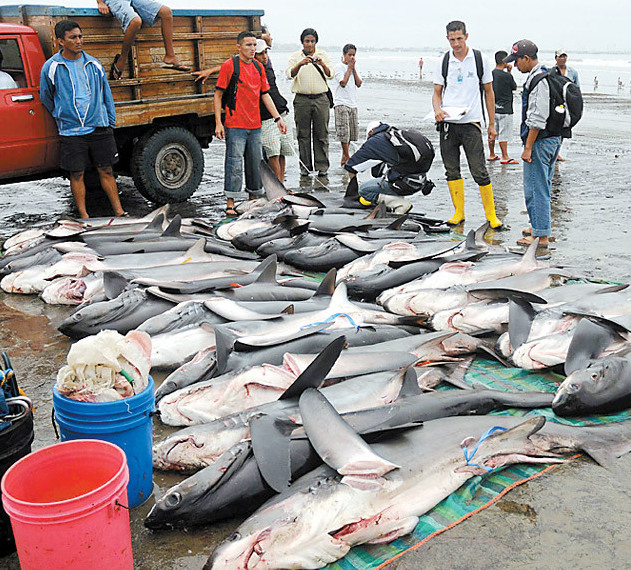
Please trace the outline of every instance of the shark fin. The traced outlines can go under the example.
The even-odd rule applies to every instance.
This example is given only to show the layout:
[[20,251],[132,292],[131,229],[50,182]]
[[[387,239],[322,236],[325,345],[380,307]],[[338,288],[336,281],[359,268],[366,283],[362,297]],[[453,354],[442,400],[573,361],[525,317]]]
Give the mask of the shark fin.
[[336,268],[331,268],[327,273],[323,279],[315,292],[314,297],[331,297],[334,293],[337,274]]
[[290,446],[290,438],[291,432],[295,428],[295,424],[269,415],[262,415],[249,420],[250,434],[254,456],[259,470],[265,482],[277,492],[281,492],[289,487],[291,479]]
[[[345,476],[364,477],[372,480],[400,467],[378,455],[357,433],[339,414],[323,395],[318,390],[309,388],[300,396],[299,405],[305,431],[311,444],[323,460],[341,475]],[[330,436],[335,433],[335,437]]]
[[320,387],[337,360],[345,346],[346,342],[346,338],[342,335],[335,339],[324,348],[312,362],[292,384],[280,397],[280,401],[299,397],[307,388],[316,388]]
[[178,213],[171,221],[167,227],[161,235],[161,237],[173,237],[177,238],[181,237],[181,228],[182,218]]

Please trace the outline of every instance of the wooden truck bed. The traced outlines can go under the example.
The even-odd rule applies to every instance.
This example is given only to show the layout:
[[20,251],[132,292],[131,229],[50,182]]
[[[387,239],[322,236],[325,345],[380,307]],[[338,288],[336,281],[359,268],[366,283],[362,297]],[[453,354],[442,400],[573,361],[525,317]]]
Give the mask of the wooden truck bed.
[[[214,113],[212,96],[216,78],[212,78],[203,86],[195,81],[191,74],[163,68],[164,47],[159,22],[151,28],[143,27],[138,35],[122,80],[110,81],[117,112],[117,128],[149,124],[161,117],[188,115],[207,116]],[[260,35],[262,10],[174,10],[174,47],[180,62],[197,70],[220,64],[236,52],[236,39],[239,32],[249,29]],[[107,73],[122,43],[123,33],[115,17],[99,15],[97,8],[70,8],[58,6],[0,6],[0,22],[28,25],[36,30],[47,59],[57,50],[53,27],[61,19],[72,19],[79,23],[83,31],[85,51],[100,60]]]

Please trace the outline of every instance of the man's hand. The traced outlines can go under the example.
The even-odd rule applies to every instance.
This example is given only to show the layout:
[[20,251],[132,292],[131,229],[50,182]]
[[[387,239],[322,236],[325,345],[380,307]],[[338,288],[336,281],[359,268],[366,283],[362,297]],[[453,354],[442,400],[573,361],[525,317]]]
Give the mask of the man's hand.
[[532,161],[531,155],[532,153],[532,149],[530,148],[524,147],[524,148],[521,155],[521,159],[526,162],[531,163]]
[[497,137],[497,132],[494,126],[495,125],[489,125],[488,130],[488,140],[491,142],[495,141]]
[[349,57],[348,66],[351,70],[355,68],[355,65],[356,61],[355,56],[351,56]]
[[220,120],[217,120],[215,130],[215,136],[220,140],[224,140],[225,134],[225,132],[224,127]]
[[281,117],[280,119],[277,123],[278,128],[282,135],[283,134],[287,134],[288,130],[286,124]]
[[435,121],[438,122],[443,122],[448,115],[442,110],[442,108],[437,111],[435,111]]
[[108,6],[101,0],[97,0],[97,5],[99,13],[103,15],[108,15],[110,14],[110,10]]
[[209,69],[205,69],[200,71],[195,71],[191,73],[195,76],[195,82],[202,80],[201,81],[203,85],[208,79],[212,73],[212,71],[209,67]]

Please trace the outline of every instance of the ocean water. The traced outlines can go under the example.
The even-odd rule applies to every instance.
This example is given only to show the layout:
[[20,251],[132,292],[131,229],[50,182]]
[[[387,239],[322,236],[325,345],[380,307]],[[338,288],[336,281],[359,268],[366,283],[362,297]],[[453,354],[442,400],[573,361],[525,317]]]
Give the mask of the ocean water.
[[[360,49],[357,55],[358,68],[365,80],[389,81],[396,80],[413,82],[419,79],[419,58],[423,57],[423,80],[432,82],[435,65],[441,59],[443,51],[438,48],[426,48],[417,51],[407,50],[398,50]],[[618,96],[631,99],[631,53],[605,53],[569,52],[568,64],[578,71],[583,93],[598,93]],[[291,51],[284,49],[273,49],[270,53],[279,81],[279,85],[282,85],[280,77],[286,66]],[[541,61],[550,66],[555,64],[554,54],[543,52],[540,56]],[[337,54],[341,52],[341,48],[328,48],[322,48],[329,53],[333,62],[340,61]],[[515,68],[512,73],[518,85],[522,85],[526,77]],[[493,61],[494,52],[483,52]],[[598,88],[594,90],[594,77],[598,77]],[[623,82],[622,90],[618,88],[618,77]]]

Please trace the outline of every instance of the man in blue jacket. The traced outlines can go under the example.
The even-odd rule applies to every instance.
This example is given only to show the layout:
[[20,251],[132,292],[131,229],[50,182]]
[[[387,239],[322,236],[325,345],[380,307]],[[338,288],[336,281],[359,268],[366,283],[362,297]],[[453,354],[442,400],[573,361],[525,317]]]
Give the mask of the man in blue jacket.
[[353,176],[370,169],[374,179],[360,185],[359,192],[359,202],[365,206],[372,206],[383,201],[388,209],[398,214],[408,213],[413,204],[401,197],[421,192],[427,196],[435,186],[426,176],[436,155],[429,139],[417,131],[409,130],[400,130],[375,120],[368,124],[366,142],[349,159],[343,167]]
[[81,218],[89,218],[86,206],[86,190],[84,180],[85,169],[90,166],[96,167],[103,188],[117,217],[125,214],[120,202],[112,167],[118,160],[118,153],[113,133],[116,117],[111,91],[101,64],[83,51],[83,36],[79,24],[70,20],[62,20],[55,25],[55,35],[61,49],[42,66],[40,82],[40,100],[56,120],[60,138],[60,168],[69,172],[71,189]]

